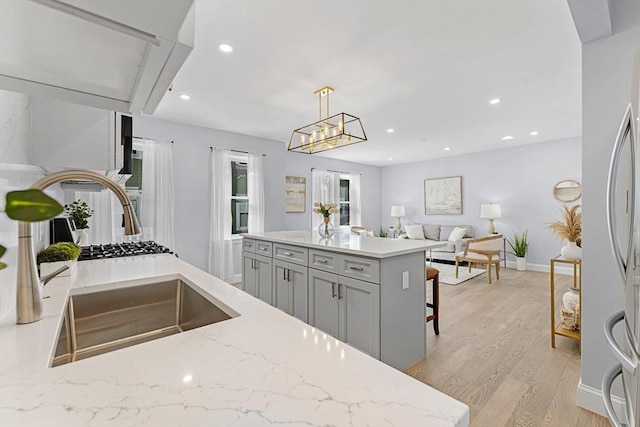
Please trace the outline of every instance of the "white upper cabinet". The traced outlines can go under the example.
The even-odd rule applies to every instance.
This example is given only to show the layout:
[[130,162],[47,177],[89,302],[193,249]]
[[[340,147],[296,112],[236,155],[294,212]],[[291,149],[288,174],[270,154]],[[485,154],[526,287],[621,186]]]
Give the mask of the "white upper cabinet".
[[1,0],[0,8],[0,89],[56,99],[113,111],[152,114],[193,47],[194,33],[194,11],[193,0],[154,1],[150,0]]

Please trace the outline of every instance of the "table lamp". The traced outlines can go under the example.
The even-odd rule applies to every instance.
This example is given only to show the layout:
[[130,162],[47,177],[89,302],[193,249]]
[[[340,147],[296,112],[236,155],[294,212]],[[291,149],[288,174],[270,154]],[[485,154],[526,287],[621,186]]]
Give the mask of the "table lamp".
[[498,204],[489,203],[491,204],[481,204],[481,213],[480,217],[488,220],[488,232],[490,235],[496,233],[494,223],[494,219],[502,217],[501,210],[501,206]]
[[403,206],[392,206],[391,209],[391,216],[397,218],[397,219],[396,229],[399,234],[401,231],[401,217],[405,217],[405,207]]

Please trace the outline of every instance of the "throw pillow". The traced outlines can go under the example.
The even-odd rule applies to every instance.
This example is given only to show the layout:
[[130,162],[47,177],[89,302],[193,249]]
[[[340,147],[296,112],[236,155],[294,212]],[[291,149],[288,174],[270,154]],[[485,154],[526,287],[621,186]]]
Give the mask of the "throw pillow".
[[423,230],[422,225],[407,225],[409,226],[405,226],[405,231],[408,236],[410,239],[425,240],[425,238]]
[[466,232],[466,228],[455,227],[451,233],[450,234],[448,240],[452,242],[456,242],[455,241],[463,238]]
[[424,224],[423,227],[424,234],[426,238],[426,239],[439,241],[440,235],[440,225],[436,225]]

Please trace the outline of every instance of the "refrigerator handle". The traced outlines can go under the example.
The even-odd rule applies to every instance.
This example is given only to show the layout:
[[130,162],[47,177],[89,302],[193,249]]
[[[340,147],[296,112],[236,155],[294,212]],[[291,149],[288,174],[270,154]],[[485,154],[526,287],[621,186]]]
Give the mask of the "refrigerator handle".
[[602,391],[605,408],[607,414],[611,422],[614,427],[628,427],[627,425],[622,423],[615,412],[613,406],[611,396],[611,390],[613,382],[616,378],[622,374],[622,365],[618,364],[608,371],[603,378],[602,385]]
[[622,350],[616,341],[613,335],[613,329],[615,325],[624,319],[624,311],[620,311],[612,315],[605,321],[604,330],[606,338],[609,343],[616,358],[627,371],[631,372],[632,375],[636,375],[638,364],[622,351]]
[[[626,277],[628,256],[625,257],[622,253],[618,239],[616,218],[614,210],[615,208],[616,180],[624,146],[628,133],[632,134],[628,136],[633,140],[630,141],[632,153],[631,158],[632,166],[631,170],[632,176],[632,182],[635,182],[635,157],[634,124],[632,106],[630,103],[627,108],[622,122],[618,131],[617,136],[612,155],[609,171],[607,185],[607,222],[614,258],[623,278]],[[626,197],[631,197],[630,204],[630,216],[633,221],[634,215],[635,195],[633,191]]]

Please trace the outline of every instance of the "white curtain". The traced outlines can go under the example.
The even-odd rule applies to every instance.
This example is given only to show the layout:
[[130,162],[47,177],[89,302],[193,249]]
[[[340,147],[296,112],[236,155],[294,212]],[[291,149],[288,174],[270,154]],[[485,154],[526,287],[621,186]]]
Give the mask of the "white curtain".
[[123,211],[120,203],[112,191],[105,189],[98,192],[92,192],[76,191],[73,198],[85,201],[94,212],[93,216],[87,220],[89,227],[88,232],[90,244],[107,244],[115,242],[122,242],[123,231],[122,224],[122,215]]
[[264,232],[264,215],[265,211],[264,196],[263,156],[260,154],[255,154],[249,153],[247,166],[248,172],[247,187],[247,195],[249,199],[249,203],[248,210],[249,214],[248,221],[248,233]]
[[[312,171],[312,202],[328,203],[330,202],[338,204],[339,202],[339,177],[336,173],[314,168]],[[317,230],[319,225],[322,223],[322,215],[318,214],[312,212],[312,229]],[[339,224],[339,214],[333,214],[331,217],[331,221],[335,226]]]
[[231,237],[231,161],[230,152],[226,150],[212,149],[211,157],[210,218],[209,269],[209,273],[223,280],[230,281],[234,275],[233,264],[233,247]]
[[144,139],[143,144],[142,175],[142,205],[140,211],[140,221],[144,240],[152,240],[175,251],[174,230],[174,184],[172,144],[168,142],[161,142]]
[[361,205],[360,188],[360,184],[361,178],[359,174],[350,174],[350,192],[349,196],[350,202],[350,220],[351,226],[358,226],[362,225],[361,220]]

